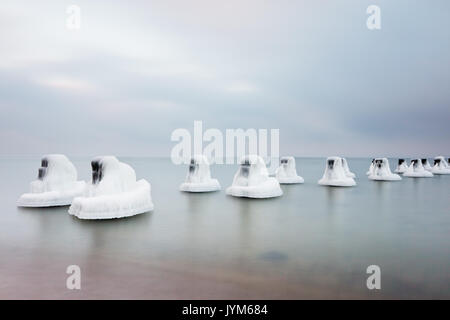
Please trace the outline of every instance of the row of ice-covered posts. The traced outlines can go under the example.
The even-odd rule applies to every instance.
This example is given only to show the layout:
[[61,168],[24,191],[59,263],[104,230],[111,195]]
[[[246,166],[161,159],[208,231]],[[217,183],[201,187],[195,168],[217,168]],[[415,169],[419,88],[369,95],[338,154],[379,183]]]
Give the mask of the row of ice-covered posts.
[[[152,201],[150,184],[144,179],[137,180],[135,171],[132,167],[113,156],[106,156],[95,158],[91,161],[92,179],[90,183],[78,180],[76,168],[65,155],[54,154],[43,157],[38,172],[38,178],[30,183],[30,191],[19,198],[17,204],[22,207],[33,207],[70,206],[68,212],[81,219],[105,219],[126,217],[153,210],[154,206]],[[246,155],[241,159],[239,168],[235,175],[231,186],[226,189],[226,194],[237,197],[258,198],[266,198],[277,197],[283,194],[280,184],[300,184],[304,182],[303,178],[297,174],[295,157],[282,157],[274,176],[270,176],[264,161],[259,155]],[[450,174],[450,167],[443,156],[435,157],[432,167],[426,159],[412,159],[409,166],[404,159],[399,159],[397,168],[391,173],[388,158],[376,158],[372,160],[367,175],[370,180],[387,181],[401,180],[400,174],[406,177],[431,177],[435,174]],[[190,160],[188,173],[184,182],[180,185],[179,190],[187,192],[209,192],[221,190],[219,180],[212,178],[208,161],[204,155],[196,155]],[[342,187],[356,186],[355,174],[351,172],[345,157],[327,157],[324,173],[318,184],[327,186]]]

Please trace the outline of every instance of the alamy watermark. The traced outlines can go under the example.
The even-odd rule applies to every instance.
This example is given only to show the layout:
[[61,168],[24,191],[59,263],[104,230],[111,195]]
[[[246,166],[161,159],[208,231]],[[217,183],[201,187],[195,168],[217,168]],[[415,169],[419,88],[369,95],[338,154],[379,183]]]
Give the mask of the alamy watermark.
[[70,290],[80,290],[81,288],[81,268],[77,265],[69,265],[66,270],[66,273],[70,275],[66,280],[66,288]]
[[371,265],[367,267],[366,272],[366,273],[371,275],[367,278],[366,285],[369,290],[377,289],[380,290],[381,288],[381,270],[379,266],[377,265]]
[[171,159],[174,164],[188,164],[193,155],[204,154],[211,163],[222,164],[235,164],[243,156],[247,154],[257,154],[263,158],[269,166],[269,170],[273,169],[278,166],[279,152],[279,129],[257,129],[252,128],[246,129],[226,129],[225,134],[220,130],[216,128],[209,128],[203,132],[203,121],[194,121],[193,136],[188,129],[183,128],[179,128],[173,131],[171,135],[171,141],[178,142],[172,149],[171,154]]
[[77,5],[71,5],[67,7],[66,11],[67,15],[66,24],[67,29],[72,30],[77,30],[81,28],[81,8]]
[[366,13],[370,16],[367,18],[366,25],[369,30],[380,30],[381,28],[381,10],[379,6],[375,5],[369,5],[371,6],[367,7]]

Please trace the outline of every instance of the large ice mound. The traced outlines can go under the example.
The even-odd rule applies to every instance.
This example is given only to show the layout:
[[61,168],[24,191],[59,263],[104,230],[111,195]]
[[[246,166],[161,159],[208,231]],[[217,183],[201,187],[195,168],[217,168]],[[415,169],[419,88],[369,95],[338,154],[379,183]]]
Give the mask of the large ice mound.
[[434,165],[431,171],[434,174],[450,174],[450,168],[448,164],[443,156],[439,156],[434,158]]
[[347,177],[354,178],[357,176],[352,172],[350,170],[346,159],[345,158],[341,158],[342,162],[342,166]]
[[69,213],[81,219],[106,219],[128,217],[153,210],[153,205],[151,197],[151,187],[149,183],[143,179],[136,181],[136,175],[134,169],[130,166],[121,162],[114,156],[104,156],[93,159],[91,163],[92,171],[92,181],[86,188],[84,196],[75,198],[72,203],[69,209]]
[[424,169],[423,165],[422,164],[421,159],[415,158],[417,159],[412,159],[410,165],[403,175],[407,177],[433,177],[432,173]]
[[300,176],[297,175],[296,168],[296,162],[294,157],[290,156],[286,157],[282,157],[280,160],[280,165],[276,170],[275,174],[276,178],[280,184],[295,184],[304,183],[304,179]]
[[240,167],[234,177],[232,185],[226,189],[226,194],[238,197],[259,198],[264,198],[277,197],[283,194],[278,181],[273,177],[269,177],[267,168],[263,159],[257,155],[246,155],[248,156],[243,156],[240,162]]
[[30,192],[22,195],[18,200],[16,205],[23,207],[45,207],[70,205],[75,196],[82,195],[85,185],[85,181],[77,181],[77,171],[75,167],[65,155],[57,154],[50,154],[43,157],[41,161],[41,166],[38,172],[38,179],[30,183]]
[[213,179],[210,172],[209,163],[205,155],[196,155],[190,160],[189,170],[185,182],[180,185],[180,190],[188,192],[207,192],[216,191],[222,189],[217,179]]
[[406,159],[399,159],[398,162],[397,168],[393,171],[396,173],[398,173],[403,174],[408,168],[407,164],[405,160]]
[[372,172],[369,176],[368,178],[371,180],[384,181],[396,181],[401,180],[401,177],[397,174],[392,173],[390,169],[388,159],[386,158],[376,158],[374,161],[374,168]]
[[344,186],[346,187],[351,186],[355,186],[356,184],[355,180],[347,175],[343,167],[343,163],[342,158],[334,156],[336,157],[331,157],[327,158],[326,163],[325,171],[323,177],[317,183],[321,185],[332,186]]

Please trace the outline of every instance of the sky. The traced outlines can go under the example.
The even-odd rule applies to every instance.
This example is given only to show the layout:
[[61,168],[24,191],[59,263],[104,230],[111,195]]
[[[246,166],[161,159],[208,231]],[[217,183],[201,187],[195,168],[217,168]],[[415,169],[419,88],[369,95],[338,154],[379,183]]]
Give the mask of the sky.
[[[185,128],[192,132],[194,120],[202,120],[204,129],[280,129],[280,154],[300,156],[423,156],[450,155],[450,1],[424,1],[405,0],[277,1],[243,0],[87,1],[31,1],[5,0],[0,6],[0,155],[39,155],[50,153],[85,156],[112,154],[119,156],[168,156],[176,143],[169,139],[176,128]],[[368,5],[377,4],[381,10],[381,30],[369,30],[366,25]],[[81,9],[80,29],[67,29],[67,8],[74,3]]]

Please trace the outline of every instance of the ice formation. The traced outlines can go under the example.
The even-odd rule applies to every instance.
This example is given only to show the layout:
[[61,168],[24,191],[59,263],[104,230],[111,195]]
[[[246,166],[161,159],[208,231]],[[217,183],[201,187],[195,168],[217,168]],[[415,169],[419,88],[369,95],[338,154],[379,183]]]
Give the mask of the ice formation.
[[366,173],[367,176],[368,174],[368,176],[372,174],[373,172],[375,159],[372,159],[369,169]]
[[238,197],[259,198],[264,198],[277,197],[283,194],[279,183],[275,177],[269,177],[267,168],[263,159],[257,155],[249,155],[242,157],[240,163],[240,167],[234,177],[232,185],[226,189],[226,194]]
[[432,170],[432,168],[429,162],[428,163],[428,159],[424,158],[421,159],[422,165],[423,166],[425,170],[430,171]]
[[22,195],[17,201],[17,205],[23,207],[46,207],[70,205],[75,196],[82,195],[85,185],[85,181],[77,181],[77,171],[75,167],[65,155],[57,154],[53,154],[42,157],[41,166],[38,171],[38,179],[30,183],[30,192]]
[[275,174],[277,179],[280,184],[295,184],[304,183],[304,179],[300,176],[297,175],[295,158],[290,156],[288,157],[282,157],[280,160],[280,165],[276,170]]
[[355,186],[356,184],[353,178],[347,176],[344,169],[343,164],[342,158],[338,157],[331,157],[327,158],[325,171],[323,177],[317,182],[321,185],[334,186]]
[[354,178],[357,176],[349,170],[348,164],[346,159],[345,158],[341,158],[342,162],[342,165],[345,173],[347,177]]
[[185,182],[180,185],[180,190],[188,192],[207,192],[216,191],[222,189],[217,179],[212,179],[211,177],[209,165],[207,158],[203,155],[197,155],[192,158],[190,162],[189,169]]
[[153,205],[151,197],[151,187],[149,183],[143,179],[136,181],[136,175],[134,169],[130,166],[121,162],[114,156],[104,156],[93,159],[91,163],[92,171],[92,181],[86,188],[84,196],[75,198],[72,203],[69,209],[69,213],[76,216],[81,219],[106,219],[126,217],[135,215],[153,210]]
[[397,168],[393,171],[396,173],[398,173],[403,174],[408,168],[407,164],[405,160],[406,159],[399,159],[398,162]]
[[386,158],[376,158],[374,162],[374,167],[373,171],[369,177],[367,177],[371,180],[386,181],[394,181],[401,180],[401,177],[397,174],[392,173],[390,169],[388,159]]
[[421,160],[417,158],[418,159],[412,159],[410,165],[404,173],[403,175],[407,177],[433,177],[432,173],[424,169]]
[[450,174],[450,168],[448,164],[443,156],[439,156],[434,158],[434,165],[431,171],[434,174]]

